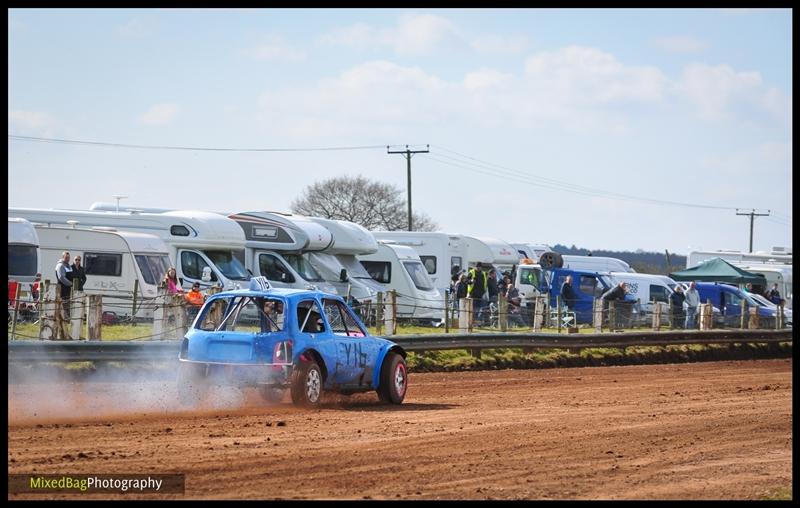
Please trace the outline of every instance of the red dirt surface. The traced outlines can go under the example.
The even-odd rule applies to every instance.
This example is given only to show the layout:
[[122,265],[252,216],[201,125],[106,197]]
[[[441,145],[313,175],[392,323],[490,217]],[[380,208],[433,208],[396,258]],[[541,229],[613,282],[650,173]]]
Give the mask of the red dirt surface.
[[[93,498],[386,499],[757,499],[792,489],[792,360],[771,360],[560,369],[411,374],[408,394],[402,406],[381,405],[375,394],[331,398],[318,410],[296,409],[287,402],[269,407],[250,391],[228,407],[176,412],[156,402],[128,412],[118,408],[120,387],[110,383],[88,383],[60,386],[35,384],[9,385],[8,473],[186,473],[186,494],[66,495],[12,495],[8,498]],[[31,402],[47,390],[75,392],[70,400],[81,401],[72,413],[38,413]],[[172,397],[162,383],[150,382],[151,390]]]

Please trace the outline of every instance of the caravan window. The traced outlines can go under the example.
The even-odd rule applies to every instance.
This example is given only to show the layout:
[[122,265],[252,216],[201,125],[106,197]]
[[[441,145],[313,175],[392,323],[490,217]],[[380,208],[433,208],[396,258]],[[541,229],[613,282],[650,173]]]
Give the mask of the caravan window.
[[426,270],[430,274],[434,274],[437,270],[437,262],[435,256],[419,256]]
[[122,254],[95,253],[85,252],[83,256],[87,275],[110,276],[121,276]]
[[260,273],[268,279],[274,281],[278,281],[288,283],[295,283],[295,278],[288,269],[276,256],[269,254],[259,254],[259,265]]
[[333,333],[340,336],[359,337],[365,337],[365,332],[358,325],[347,310],[344,304],[337,301],[325,299],[323,302],[323,308]]
[[8,274],[20,276],[23,275],[35,276],[37,272],[37,250],[36,246],[30,245],[8,245]]
[[462,258],[459,256],[452,256],[451,259],[451,271],[453,267],[457,266],[461,269],[465,268],[464,267],[462,263]]
[[[181,251],[181,266],[182,272],[185,277],[198,280],[202,280],[203,269],[206,267],[210,267],[203,257],[199,253],[192,251]],[[218,281],[217,276],[212,268],[211,275],[211,281]]]
[[409,274],[415,286],[421,290],[429,290],[433,289],[433,284],[421,262],[415,261],[406,261],[402,263]]
[[381,283],[388,284],[391,282],[391,262],[369,261],[361,261],[362,266],[364,267],[373,279]]
[[669,293],[666,287],[657,285],[650,285],[650,299],[658,302],[663,302],[668,303],[669,299]]
[[189,236],[190,234],[189,230],[186,226],[180,225],[175,225],[171,226],[170,231],[171,235],[176,236]]
[[170,265],[168,256],[164,255],[135,255],[135,258],[145,283],[154,285],[161,281]]

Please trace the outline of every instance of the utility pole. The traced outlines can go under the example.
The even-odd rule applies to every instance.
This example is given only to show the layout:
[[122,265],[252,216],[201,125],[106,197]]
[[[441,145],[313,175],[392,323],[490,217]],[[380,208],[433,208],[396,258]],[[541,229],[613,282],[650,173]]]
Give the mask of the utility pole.
[[426,150],[409,150],[408,145],[405,145],[407,150],[401,151],[389,151],[389,145],[387,145],[387,154],[401,154],[405,156],[407,160],[407,179],[408,213],[408,231],[413,231],[412,218],[411,182],[411,157],[417,153],[429,153],[429,145],[426,145]]
[[738,208],[736,214],[737,215],[750,216],[750,233],[749,252],[752,253],[753,251],[753,232],[754,216],[770,216],[770,210],[767,210],[767,214],[761,213],[762,214],[755,213],[755,209],[753,209],[748,213],[739,213]]

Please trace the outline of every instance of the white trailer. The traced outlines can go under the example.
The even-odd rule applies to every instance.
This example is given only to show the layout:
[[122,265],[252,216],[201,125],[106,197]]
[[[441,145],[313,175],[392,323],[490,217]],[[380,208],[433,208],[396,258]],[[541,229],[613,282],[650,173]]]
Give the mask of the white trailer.
[[23,217],[32,222],[43,224],[68,224],[75,220],[81,227],[104,226],[120,230],[153,234],[159,237],[167,246],[170,258],[185,289],[189,289],[197,281],[203,289],[218,283],[225,289],[235,289],[246,286],[250,276],[237,257],[237,252],[244,249],[245,241],[242,229],[232,220],[224,216],[211,212],[179,210],[162,213],[141,213],[132,211],[120,212],[52,209],[8,208],[8,217]]
[[357,256],[359,260],[371,277],[389,289],[395,290],[397,295],[397,315],[399,319],[405,319],[430,323],[437,326],[444,322],[444,302],[442,293],[435,287],[415,250],[407,246],[385,243],[379,241],[377,253]]
[[86,282],[82,288],[86,295],[103,295],[103,309],[121,316],[133,316],[133,293],[138,284],[136,318],[151,318],[158,286],[170,265],[168,249],[165,243],[155,235],[116,230],[109,227],[82,228],[71,226],[37,224],[35,228],[39,238],[43,278],[52,281],[51,297],[55,297],[56,276],[55,268],[64,251],[70,252],[71,260],[80,255],[86,274]]
[[793,297],[792,264],[769,263],[733,262],[734,265],[747,271],[763,275],[766,280],[766,288],[753,287],[754,292],[763,292],[771,290],[774,284],[778,283],[778,289],[782,297],[785,301],[785,307],[791,309]]
[[8,217],[8,255],[7,264],[9,280],[13,280],[21,284],[28,290],[30,286],[35,280],[36,274],[40,271],[39,252],[39,239],[33,224],[26,219],[15,217]]
[[326,228],[302,216],[264,211],[251,211],[227,214],[229,218],[237,222],[243,231],[245,237],[244,264],[253,275],[266,277],[273,286],[300,289],[315,289],[334,294],[339,293],[335,286],[325,279],[321,273],[310,263],[304,253],[324,250],[333,244],[333,237]]
[[687,255],[687,268],[691,268],[700,264],[705,261],[719,257],[733,264],[746,263],[767,263],[792,264],[792,255],[791,248],[781,247],[773,247],[772,252],[760,251],[752,253],[736,250],[725,250],[707,251],[703,250],[689,251]]

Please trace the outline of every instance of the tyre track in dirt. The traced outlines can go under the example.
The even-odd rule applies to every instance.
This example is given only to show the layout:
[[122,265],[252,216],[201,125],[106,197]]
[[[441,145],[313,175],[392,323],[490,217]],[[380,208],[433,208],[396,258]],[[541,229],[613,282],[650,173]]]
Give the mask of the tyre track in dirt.
[[[286,402],[272,406],[262,404],[255,393],[246,393],[240,407],[173,412],[157,407],[130,412],[38,418],[16,410],[46,385],[9,385],[9,473],[186,473],[186,495],[127,494],[118,498],[349,499],[756,499],[792,485],[792,363],[791,359],[608,367],[411,374],[406,402],[400,406],[380,405],[375,394],[331,398],[318,410],[296,409]],[[9,495],[13,498],[87,498],[83,495]],[[97,408],[103,408],[103,385],[90,398]],[[112,400],[118,387],[108,387],[108,398]],[[75,383],[68,390],[81,390],[86,385]],[[152,383],[153,389],[164,390],[163,385]]]

